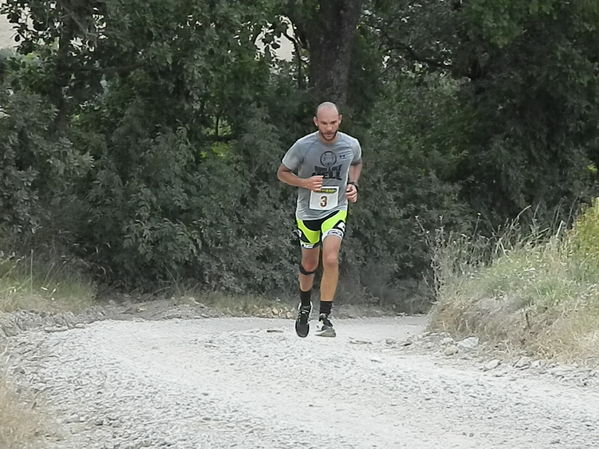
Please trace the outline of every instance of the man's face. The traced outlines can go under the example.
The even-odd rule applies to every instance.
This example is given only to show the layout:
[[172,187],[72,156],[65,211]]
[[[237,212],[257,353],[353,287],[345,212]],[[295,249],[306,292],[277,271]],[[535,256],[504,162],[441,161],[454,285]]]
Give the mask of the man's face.
[[342,117],[335,108],[322,108],[314,118],[314,122],[319,131],[321,138],[327,142],[334,142]]

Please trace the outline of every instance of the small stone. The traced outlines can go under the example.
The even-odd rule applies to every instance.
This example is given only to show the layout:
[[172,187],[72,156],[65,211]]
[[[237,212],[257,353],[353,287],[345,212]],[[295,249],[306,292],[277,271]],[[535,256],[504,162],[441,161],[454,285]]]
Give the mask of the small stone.
[[54,333],[63,332],[68,330],[68,327],[64,326],[56,326],[54,327],[45,327],[44,330],[47,333]]
[[479,345],[479,339],[480,338],[472,336],[474,337],[469,337],[464,339],[457,343],[458,348],[460,349],[467,350],[471,350],[475,348]]
[[522,369],[526,369],[530,367],[532,361],[530,357],[523,356],[514,365],[515,368]]
[[543,368],[547,365],[546,364],[543,360],[536,360],[531,363],[531,367],[536,369]]
[[446,349],[443,352],[443,354],[447,356],[451,356],[457,354],[459,351],[458,347],[454,345],[444,348]]
[[570,374],[571,374],[571,369],[566,368],[562,367],[555,367],[550,370],[551,375],[555,377],[565,377]]
[[453,338],[449,337],[445,337],[440,343],[442,346],[446,346],[450,345],[455,344],[455,342]]
[[493,359],[485,364],[483,367],[483,371],[490,371],[496,369],[501,363],[501,361],[497,359]]

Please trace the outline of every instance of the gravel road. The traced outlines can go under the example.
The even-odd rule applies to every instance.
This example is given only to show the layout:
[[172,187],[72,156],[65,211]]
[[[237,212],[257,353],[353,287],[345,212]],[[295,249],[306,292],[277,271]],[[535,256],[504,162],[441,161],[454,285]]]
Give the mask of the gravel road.
[[244,318],[150,321],[105,321],[62,332],[27,332],[8,339],[11,377],[22,387],[39,392],[38,399],[53,418],[56,431],[46,439],[48,449],[101,449],[174,448],[178,449],[265,448],[291,448],[530,449],[564,448],[591,449],[599,448],[599,382],[579,384],[556,377],[496,363],[485,369],[480,361],[421,345],[404,343],[417,340],[427,323],[424,317],[402,317],[335,320],[338,338],[297,338],[293,330],[293,320]]

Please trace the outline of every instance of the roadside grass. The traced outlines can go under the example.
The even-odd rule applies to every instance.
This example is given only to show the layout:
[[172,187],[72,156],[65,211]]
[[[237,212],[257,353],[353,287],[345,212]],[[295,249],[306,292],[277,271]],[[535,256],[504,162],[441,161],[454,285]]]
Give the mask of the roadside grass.
[[477,335],[487,341],[515,350],[523,350],[538,357],[599,366],[599,200],[586,210],[569,230],[559,229],[552,232],[534,230],[524,238],[515,225],[510,226],[503,234],[492,239],[478,237],[438,235],[434,243],[434,267],[436,279],[437,303],[432,307],[431,329],[446,331],[459,336]]
[[[252,294],[228,294],[220,292],[209,293],[192,288],[183,288],[179,286],[169,295],[174,305],[186,304],[191,306],[202,304],[212,311],[228,316],[295,319],[297,315],[297,310],[299,298],[288,294],[284,294],[280,296],[268,296]],[[348,318],[362,316],[376,316],[397,314],[398,310],[390,305],[368,302],[364,303],[352,302],[352,296],[342,291],[338,294],[344,301],[336,301],[332,312],[336,318]],[[315,289],[312,299],[313,305],[313,311],[318,311],[319,299],[317,289]]]
[[[2,254],[0,258],[0,315],[21,310],[32,310],[40,312],[60,312],[67,311],[76,312],[92,305],[96,292],[94,284],[83,276],[69,263],[59,259],[55,261],[37,261],[33,258],[19,258],[12,254],[7,256]],[[16,393],[8,381],[9,377],[7,373],[0,369],[0,449],[18,449],[42,447],[42,439],[44,424],[44,416],[28,404],[33,401],[25,400],[27,392]]]
[[36,262],[32,254],[29,258],[20,258],[14,255],[0,256],[0,312],[13,312],[19,310],[31,310],[49,312],[71,311],[76,312],[92,305],[96,294],[96,288],[94,284],[70,264],[62,260],[44,261]]
[[38,414],[29,406],[18,400],[12,389],[3,379],[6,376],[0,375],[0,448],[7,449],[15,449],[36,448],[41,447],[41,437],[45,432],[44,423]]
[[235,316],[276,317],[284,317],[289,318],[295,315],[295,304],[291,299],[272,298],[264,296],[252,295],[232,295],[221,293],[212,293],[198,292],[191,289],[179,289],[173,297],[175,304],[196,304],[201,303],[210,309],[226,315]]

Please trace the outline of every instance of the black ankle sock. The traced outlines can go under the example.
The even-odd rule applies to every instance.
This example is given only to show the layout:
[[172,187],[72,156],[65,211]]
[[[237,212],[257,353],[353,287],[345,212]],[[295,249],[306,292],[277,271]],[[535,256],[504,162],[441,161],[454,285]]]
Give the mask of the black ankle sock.
[[307,306],[311,304],[311,290],[307,291],[302,291],[300,288],[300,295],[301,305],[303,306]]
[[332,305],[332,301],[321,301],[320,304],[320,309],[319,313],[328,315],[331,313]]

